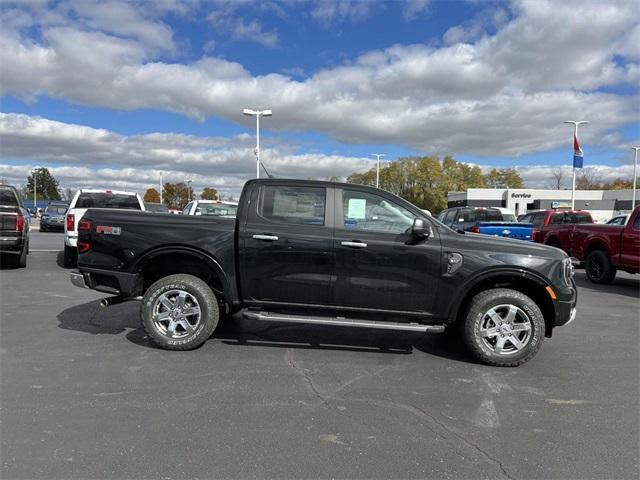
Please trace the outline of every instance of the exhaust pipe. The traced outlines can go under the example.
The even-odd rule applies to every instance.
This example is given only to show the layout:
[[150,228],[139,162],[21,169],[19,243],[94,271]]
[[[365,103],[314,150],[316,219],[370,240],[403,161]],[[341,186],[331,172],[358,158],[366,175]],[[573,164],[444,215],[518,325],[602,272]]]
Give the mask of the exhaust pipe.
[[122,296],[111,296],[113,297],[108,297],[101,300],[100,303],[100,307],[104,308],[121,303],[125,300]]

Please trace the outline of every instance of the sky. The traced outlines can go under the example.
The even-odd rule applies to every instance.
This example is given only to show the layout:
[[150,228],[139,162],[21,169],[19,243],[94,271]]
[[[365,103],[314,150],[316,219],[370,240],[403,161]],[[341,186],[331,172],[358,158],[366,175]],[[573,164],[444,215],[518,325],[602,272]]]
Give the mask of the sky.
[[555,168],[564,168],[569,188],[573,129],[564,120],[589,120],[579,131],[586,166],[597,170],[602,181],[632,177],[633,145],[640,145],[640,1],[457,0],[357,1],[339,0],[225,1],[159,0],[131,1],[113,0],[1,0],[0,13],[0,177],[16,185],[24,184],[31,168],[48,167],[64,188],[90,187],[131,189],[141,193],[159,183],[160,170],[166,183],[191,179],[196,192],[209,185],[228,195],[237,195],[245,181],[255,176],[255,118],[241,115],[244,108],[273,110],[273,116],[261,119],[261,160],[272,175],[282,178],[340,178],[374,167],[373,153],[383,153],[385,162],[412,155],[448,155],[485,169],[516,167],[529,188],[549,188],[553,182],[550,173]]

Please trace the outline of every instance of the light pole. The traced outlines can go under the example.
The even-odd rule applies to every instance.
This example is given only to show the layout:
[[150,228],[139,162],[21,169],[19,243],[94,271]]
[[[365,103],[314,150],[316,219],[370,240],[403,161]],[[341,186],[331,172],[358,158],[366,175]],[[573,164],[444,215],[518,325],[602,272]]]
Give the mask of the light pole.
[[376,179],[376,188],[379,188],[379,183],[380,163],[380,157],[385,156],[385,154],[371,154],[371,155],[376,157],[377,159]]
[[163,172],[161,171],[159,172],[160,176],[160,204],[163,204]]
[[[578,153],[582,156],[582,151],[579,145],[578,140],[578,126],[581,124],[588,124],[588,121],[565,121],[564,123],[574,125],[574,158],[573,167],[572,186],[571,205],[571,209],[574,210],[575,206],[575,196],[576,174],[576,157]],[[583,168],[581,164],[579,168]]]
[[34,190],[34,195],[33,202],[34,214],[35,214],[37,218],[36,196],[37,198],[37,178],[38,168],[36,168],[31,170],[32,176],[33,174]]
[[635,207],[636,197],[636,189],[637,171],[638,155],[638,151],[640,147],[631,147],[635,152],[634,166],[633,175],[633,185],[632,202],[632,206],[631,208],[632,212]]
[[188,189],[188,202],[191,202],[191,184],[192,180],[191,179],[187,179],[186,181]]
[[272,110],[261,110],[243,109],[243,114],[249,116],[256,116],[256,147],[254,151],[256,156],[256,178],[260,178],[260,148],[259,141],[260,137],[259,132],[259,127],[260,123],[259,120],[260,116],[272,116]]

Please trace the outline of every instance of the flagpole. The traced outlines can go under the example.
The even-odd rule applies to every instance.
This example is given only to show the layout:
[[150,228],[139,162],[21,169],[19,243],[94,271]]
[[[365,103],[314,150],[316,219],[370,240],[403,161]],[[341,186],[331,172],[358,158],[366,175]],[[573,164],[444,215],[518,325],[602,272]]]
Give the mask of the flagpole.
[[[571,210],[575,210],[575,197],[576,177],[576,173],[575,158],[574,158],[573,165],[572,185],[571,204]],[[574,125],[574,157],[575,157],[575,143],[578,136],[578,126],[581,124],[588,124],[588,121],[566,121],[563,123],[569,123]]]

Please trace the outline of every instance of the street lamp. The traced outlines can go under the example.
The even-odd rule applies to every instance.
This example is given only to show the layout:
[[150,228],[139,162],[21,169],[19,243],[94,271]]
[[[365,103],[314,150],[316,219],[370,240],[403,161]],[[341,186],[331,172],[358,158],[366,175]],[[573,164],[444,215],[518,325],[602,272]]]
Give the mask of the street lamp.
[[192,180],[191,179],[187,179],[186,181],[188,188],[188,201],[191,202],[191,184]]
[[575,191],[576,177],[575,154],[578,149],[579,151],[578,136],[578,126],[581,124],[588,124],[588,121],[564,121],[565,124],[574,124],[574,160],[573,167],[572,188],[571,205],[571,209],[574,210],[575,206]]
[[37,177],[38,169],[37,167],[31,170],[31,172],[33,177],[34,187],[34,194],[33,203],[34,213],[37,217],[36,196],[37,198]]
[[260,152],[259,141],[260,138],[259,133],[259,127],[260,123],[259,120],[260,116],[272,116],[272,110],[261,110],[243,109],[243,114],[249,116],[256,116],[256,147],[254,151],[256,158],[256,178],[260,178],[260,160],[259,156]]
[[371,154],[371,155],[376,157],[377,159],[376,179],[376,188],[379,188],[379,183],[380,163],[380,157],[385,156],[385,154]]
[[634,166],[633,175],[633,186],[632,201],[632,205],[631,210],[635,209],[636,195],[636,189],[637,171],[638,155],[638,151],[640,147],[631,147],[635,152]]

